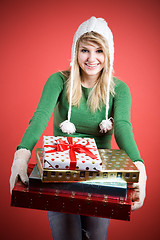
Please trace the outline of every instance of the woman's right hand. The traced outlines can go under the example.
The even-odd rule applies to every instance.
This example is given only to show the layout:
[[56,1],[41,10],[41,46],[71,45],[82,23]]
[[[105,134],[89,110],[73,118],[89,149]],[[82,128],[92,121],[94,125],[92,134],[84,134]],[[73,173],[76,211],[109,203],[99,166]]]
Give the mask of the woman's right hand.
[[29,160],[31,156],[31,154],[30,150],[24,149],[20,149],[15,152],[13,163],[11,168],[10,185],[10,192],[12,195],[12,190],[14,187],[18,179],[18,176],[20,176],[21,181],[25,184],[27,184],[29,179],[28,178],[27,172],[28,164]]

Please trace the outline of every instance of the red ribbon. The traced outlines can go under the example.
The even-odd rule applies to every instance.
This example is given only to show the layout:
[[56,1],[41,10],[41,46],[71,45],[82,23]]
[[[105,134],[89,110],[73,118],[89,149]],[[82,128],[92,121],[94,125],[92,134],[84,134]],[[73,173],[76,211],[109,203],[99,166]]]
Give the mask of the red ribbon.
[[[54,145],[44,145],[44,147],[51,147],[55,149],[51,150],[45,151],[47,153],[51,153],[59,151],[64,152],[62,151],[71,150],[69,151],[70,157],[70,170],[75,170],[76,168],[77,161],[75,152],[82,153],[84,153],[90,157],[94,159],[98,158],[88,149],[90,148],[85,148],[87,147],[80,144],[77,144],[78,142],[73,143],[73,138],[71,137],[67,137],[68,143],[60,139],[57,140],[58,144]],[[87,145],[89,144],[88,142]]]

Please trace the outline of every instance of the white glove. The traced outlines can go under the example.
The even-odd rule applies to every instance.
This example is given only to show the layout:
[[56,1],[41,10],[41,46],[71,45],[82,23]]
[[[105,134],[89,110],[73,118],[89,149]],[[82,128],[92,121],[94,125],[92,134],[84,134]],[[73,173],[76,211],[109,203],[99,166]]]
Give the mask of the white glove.
[[145,166],[142,162],[138,161],[134,162],[134,163],[140,172],[139,177],[139,182],[137,183],[133,183],[133,189],[134,187],[133,195],[133,199],[132,210],[136,210],[140,208],[141,207],[142,207],[146,194],[146,183],[147,177],[146,173]]
[[29,160],[31,156],[31,152],[29,150],[25,149],[20,149],[15,152],[13,163],[11,168],[10,185],[10,192],[12,195],[12,190],[14,187],[18,179],[18,174],[20,177],[21,181],[25,184],[27,184],[29,179],[28,178],[27,172],[28,164]]

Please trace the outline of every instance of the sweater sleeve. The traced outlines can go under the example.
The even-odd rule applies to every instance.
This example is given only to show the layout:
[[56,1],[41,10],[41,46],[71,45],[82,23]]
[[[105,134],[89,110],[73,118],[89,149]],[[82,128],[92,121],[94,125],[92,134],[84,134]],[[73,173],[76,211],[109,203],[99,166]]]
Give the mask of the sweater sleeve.
[[144,163],[140,156],[140,154],[135,141],[130,120],[131,101],[131,97],[129,88],[128,87],[125,83],[120,81],[120,85],[119,83],[116,88],[116,93],[114,99],[114,131],[115,139],[119,148],[124,150],[128,155],[131,159],[133,161],[140,161]]
[[33,116],[29,122],[29,125],[24,134],[20,144],[16,149],[25,148],[29,150],[32,151],[35,145],[39,139],[45,129],[52,114],[55,106],[58,100],[58,98],[63,88],[63,78],[61,74],[60,73],[56,73],[52,75],[51,75],[47,81],[43,89],[41,97],[38,105],[36,110],[33,115]]

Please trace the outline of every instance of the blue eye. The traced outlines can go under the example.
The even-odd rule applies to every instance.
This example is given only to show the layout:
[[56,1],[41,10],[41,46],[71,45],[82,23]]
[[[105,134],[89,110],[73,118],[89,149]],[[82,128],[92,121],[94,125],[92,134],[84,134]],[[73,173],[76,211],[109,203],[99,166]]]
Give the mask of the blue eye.
[[82,49],[81,52],[84,53],[88,52],[88,50],[84,49]]
[[103,51],[104,50],[100,49],[96,51],[99,53],[103,53]]

